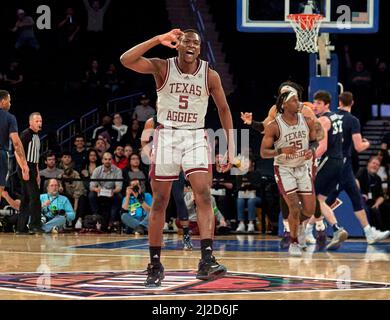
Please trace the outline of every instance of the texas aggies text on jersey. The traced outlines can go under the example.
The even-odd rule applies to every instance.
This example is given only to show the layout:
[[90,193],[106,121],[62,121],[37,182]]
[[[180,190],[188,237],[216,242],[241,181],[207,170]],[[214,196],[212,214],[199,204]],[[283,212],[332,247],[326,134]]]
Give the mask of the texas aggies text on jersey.
[[304,117],[301,113],[297,113],[298,121],[296,125],[289,125],[283,120],[282,115],[278,115],[275,120],[278,125],[279,129],[279,138],[274,144],[275,149],[279,149],[287,147],[295,146],[298,150],[295,154],[282,154],[276,157],[275,156],[274,164],[277,165],[289,167],[295,167],[304,165],[305,161],[305,152],[309,147],[309,130],[308,126]]
[[172,127],[182,129],[197,129],[204,128],[205,118],[207,110],[209,97],[208,82],[208,75],[209,67],[208,62],[202,60],[198,60],[198,69],[192,74],[186,74],[181,71],[178,65],[177,57],[167,59],[167,70],[165,80],[162,86],[157,89],[157,118],[158,122],[166,127]]

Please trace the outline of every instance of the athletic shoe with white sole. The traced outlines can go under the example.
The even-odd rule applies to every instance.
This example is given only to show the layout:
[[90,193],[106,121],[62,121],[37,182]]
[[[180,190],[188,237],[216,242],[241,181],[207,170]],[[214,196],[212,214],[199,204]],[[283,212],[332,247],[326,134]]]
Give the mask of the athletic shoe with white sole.
[[348,237],[348,233],[345,229],[341,228],[340,229],[335,232],[334,231],[333,237],[329,244],[326,247],[327,250],[336,250],[340,247],[341,243],[345,241]]
[[389,237],[390,235],[390,231],[385,231],[383,232],[378,230],[377,231],[375,227],[371,227],[371,228],[366,234],[367,243],[369,244],[373,244],[380,241],[385,239]]
[[301,257],[302,255],[302,251],[300,245],[297,243],[291,243],[289,247],[289,252],[290,256],[297,257]]

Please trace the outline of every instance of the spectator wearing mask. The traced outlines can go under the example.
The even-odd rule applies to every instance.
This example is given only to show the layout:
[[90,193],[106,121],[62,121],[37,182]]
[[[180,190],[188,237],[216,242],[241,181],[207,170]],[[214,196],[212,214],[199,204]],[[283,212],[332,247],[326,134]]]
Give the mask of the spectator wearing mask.
[[135,180],[137,179],[131,181],[129,185],[126,189],[126,196],[123,200],[122,207],[122,214],[121,219],[124,224],[131,229],[132,229],[135,234],[142,235],[146,233],[148,228],[148,222],[149,214],[151,209],[152,201],[152,195],[148,193],[144,193],[141,188],[139,180]]
[[83,135],[76,135],[74,139],[74,147],[72,151],[71,155],[74,165],[74,169],[80,173],[82,170],[84,165],[85,165],[87,158],[87,151],[85,147],[85,140]]
[[67,221],[73,221],[75,218],[75,213],[70,202],[65,196],[59,195],[59,182],[55,179],[50,179],[47,188],[47,193],[40,195],[40,199],[42,207],[42,216],[43,224],[42,228],[45,233],[58,233],[59,230],[65,227]]
[[128,160],[124,154],[124,150],[123,146],[120,145],[116,146],[116,147],[114,151],[114,156],[112,162],[112,164],[122,170],[126,168],[128,165]]
[[123,181],[103,181],[107,179],[112,179],[119,180],[123,179],[122,172],[120,169],[112,165],[112,155],[106,151],[103,156],[102,162],[103,164],[95,169],[90,179],[103,179],[100,181],[90,181],[90,191],[88,196],[91,209],[93,215],[96,215],[102,212],[102,201],[108,202],[110,206],[110,212],[108,217],[106,212],[105,220],[106,224],[110,227],[114,225],[119,219],[119,214],[122,200],[121,193]]
[[382,183],[381,179],[377,174],[380,167],[380,160],[375,156],[370,158],[366,168],[361,168],[358,172],[356,176],[359,183],[360,189],[365,202],[370,219],[370,223],[379,230],[385,230],[385,227],[388,227],[388,224],[390,208],[388,202],[385,203],[384,192],[382,187]]

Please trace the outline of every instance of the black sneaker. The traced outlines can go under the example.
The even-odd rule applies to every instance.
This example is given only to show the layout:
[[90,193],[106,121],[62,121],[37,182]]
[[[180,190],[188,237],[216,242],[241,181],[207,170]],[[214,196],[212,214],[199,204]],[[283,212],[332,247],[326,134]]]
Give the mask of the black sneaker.
[[226,274],[227,270],[226,267],[217,263],[215,257],[211,255],[211,258],[207,260],[200,260],[198,266],[198,270],[196,278],[202,280],[213,280],[217,278],[221,277]]
[[160,264],[156,266],[152,265],[153,264],[148,264],[147,271],[147,278],[144,284],[147,287],[157,287],[161,286],[161,282],[164,278],[164,269],[162,265]]
[[190,235],[184,235],[183,238],[183,242],[184,248],[182,249],[187,250],[193,250],[193,246]]

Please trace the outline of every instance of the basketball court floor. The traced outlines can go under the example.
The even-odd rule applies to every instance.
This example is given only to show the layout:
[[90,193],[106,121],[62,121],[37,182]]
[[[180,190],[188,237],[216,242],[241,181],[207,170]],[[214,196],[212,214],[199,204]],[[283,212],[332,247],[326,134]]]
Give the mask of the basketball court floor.
[[221,300],[262,299],[307,299],[311,300],[336,299],[390,299],[390,241],[368,246],[363,240],[349,240],[337,251],[319,252],[311,245],[301,258],[289,257],[287,250],[279,250],[279,238],[260,235],[233,235],[216,237],[214,250],[219,262],[227,266],[228,274],[224,277],[216,280],[205,282],[196,279],[195,274],[199,257],[199,239],[194,237],[195,251],[182,251],[181,236],[174,234],[165,234],[163,256],[162,261],[166,270],[166,276],[162,287],[157,289],[143,287],[145,271],[149,258],[147,237],[128,235],[107,235],[69,234],[24,236],[18,235],[0,234],[0,299],[177,299],[206,300],[217,299]]

